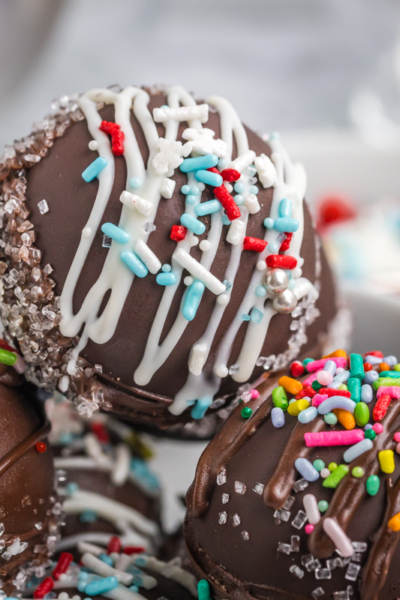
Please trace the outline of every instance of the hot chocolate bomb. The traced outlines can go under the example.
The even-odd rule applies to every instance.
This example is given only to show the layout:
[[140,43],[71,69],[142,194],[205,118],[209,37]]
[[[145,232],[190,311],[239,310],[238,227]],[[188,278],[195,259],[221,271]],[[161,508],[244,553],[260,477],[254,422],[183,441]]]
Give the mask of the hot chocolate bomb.
[[301,376],[301,364],[295,364],[291,373],[286,371],[271,376],[258,387],[259,397],[241,403],[203,453],[198,465],[195,480],[188,494],[188,513],[185,532],[191,559],[200,577],[206,577],[214,587],[215,598],[294,600],[397,600],[400,596],[400,580],[398,567],[400,556],[400,460],[400,365],[393,356],[385,357],[378,351],[364,357],[351,353],[348,362],[341,350],[335,356],[308,364],[309,373]]
[[81,413],[88,415],[101,408],[113,411],[138,422],[165,428],[196,419],[223,406],[242,384],[259,376],[266,369],[277,369],[325,341],[337,311],[332,277],[304,202],[306,179],[302,165],[291,163],[278,136],[265,141],[243,125],[231,104],[218,96],[199,104],[182,87],[174,86],[166,90],[137,88],[92,90],[79,97],[60,99],[54,115],[35,125],[34,133],[7,149],[2,170],[5,226],[3,235],[5,284],[1,313],[9,334],[19,345],[28,365],[26,377],[50,390],[57,387],[76,402]]

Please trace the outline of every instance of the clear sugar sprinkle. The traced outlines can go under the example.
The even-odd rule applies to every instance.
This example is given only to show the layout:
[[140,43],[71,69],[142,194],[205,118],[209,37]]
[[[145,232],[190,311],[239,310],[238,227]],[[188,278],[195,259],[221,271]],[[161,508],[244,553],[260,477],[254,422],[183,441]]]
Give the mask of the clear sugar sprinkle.
[[234,514],[232,518],[233,520],[233,526],[236,527],[241,524],[241,520],[240,516],[236,513],[237,514]]
[[47,213],[49,210],[48,204],[46,200],[44,199],[38,203],[38,207],[40,212],[42,215]]
[[291,514],[292,513],[288,511],[283,509],[279,509],[275,511],[273,515],[275,519],[286,522],[290,519]]
[[264,494],[263,493],[264,487],[264,485],[260,483],[256,483],[253,489],[254,492],[260,495]]
[[288,555],[291,553],[291,545],[285,543],[279,542],[278,543],[277,551]]
[[297,529],[300,529],[304,526],[307,521],[307,516],[305,512],[301,510],[299,510],[295,518],[292,522],[291,525]]
[[322,597],[325,593],[324,589],[321,587],[317,587],[311,594],[312,598],[315,600],[317,600]]
[[244,495],[246,491],[246,485],[241,482],[237,481],[235,481],[234,486],[235,492],[241,495]]
[[227,480],[227,472],[225,468],[222,468],[217,477],[217,485],[219,485],[220,486],[225,484]]
[[353,563],[349,563],[346,573],[345,578],[350,581],[356,581],[358,575],[361,568],[360,566]]
[[229,494],[225,493],[223,493],[222,496],[222,503],[225,504],[229,502]]
[[300,537],[295,535],[291,536],[291,551],[294,552],[299,552],[300,550]]
[[293,487],[293,491],[296,493],[298,493],[304,490],[308,487],[309,483],[304,479],[300,479],[296,481]]
[[299,567],[296,565],[292,565],[289,570],[290,572],[300,579],[302,579],[304,576],[304,571]]
[[227,520],[227,515],[226,511],[224,511],[219,513],[219,524],[226,524]]
[[247,541],[250,539],[250,536],[248,532],[246,531],[242,531],[241,534],[244,540]]
[[331,579],[332,575],[330,569],[328,568],[320,568],[315,570],[315,578],[319,580],[324,579]]

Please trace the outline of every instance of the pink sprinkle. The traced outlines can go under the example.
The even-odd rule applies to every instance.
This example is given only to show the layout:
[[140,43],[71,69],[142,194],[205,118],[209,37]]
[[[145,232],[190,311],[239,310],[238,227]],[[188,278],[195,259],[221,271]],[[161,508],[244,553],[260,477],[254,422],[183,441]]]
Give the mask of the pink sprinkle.
[[305,532],[308,536],[309,535],[314,531],[314,525],[310,524],[307,524],[305,527]]
[[350,445],[356,444],[364,439],[364,431],[361,429],[352,429],[354,430],[338,431],[326,431],[317,433],[313,432],[304,433],[304,439],[307,447],[329,446]]
[[326,386],[333,382],[333,375],[326,371],[322,370],[317,372],[317,380],[321,385]]
[[334,357],[332,358],[326,358],[311,362],[307,364],[307,368],[308,372],[313,373],[318,370],[323,368],[328,360],[331,361],[335,362],[336,366],[339,367],[343,367],[343,368],[347,366],[347,359],[343,357]]
[[388,395],[393,399],[400,399],[400,386],[380,386],[378,389],[377,394],[377,398],[378,398],[383,395]]
[[400,432],[396,432],[394,435],[394,441],[398,443],[399,441],[400,443]]
[[251,395],[252,399],[256,399],[258,398],[260,394],[259,394],[258,390],[254,389],[252,390],[251,391]]
[[303,387],[305,387],[311,385],[316,379],[318,374],[314,373],[310,375],[303,381]]
[[382,433],[384,429],[382,425],[379,423],[375,423],[373,427],[373,431],[374,430],[376,434],[378,434]]
[[317,393],[312,399],[312,406],[317,407],[328,398],[328,395],[326,394],[321,394]]

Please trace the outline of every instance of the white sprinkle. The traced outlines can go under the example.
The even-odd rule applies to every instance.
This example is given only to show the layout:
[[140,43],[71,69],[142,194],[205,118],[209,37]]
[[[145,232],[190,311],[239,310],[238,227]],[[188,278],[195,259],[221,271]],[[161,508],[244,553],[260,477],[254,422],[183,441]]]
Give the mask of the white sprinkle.
[[171,198],[173,194],[175,189],[176,183],[174,180],[168,178],[164,178],[162,181],[160,189],[160,193],[162,197],[166,199],[170,199]]
[[246,168],[252,164],[254,160],[256,155],[254,151],[250,150],[238,156],[235,160],[231,162],[230,167],[242,173]]
[[343,557],[351,557],[354,553],[354,549],[352,545],[350,540],[337,522],[337,521],[331,518],[325,518],[323,521],[323,528],[325,532],[331,539],[335,545],[337,549]]
[[161,269],[162,265],[159,259],[144,241],[139,239],[135,245],[135,252],[143,262],[151,273],[155,274]]
[[262,261],[258,261],[256,266],[257,270],[262,271],[266,270],[266,262],[261,260]]
[[314,525],[318,523],[321,517],[316,497],[312,494],[306,494],[303,498],[303,502],[304,506],[308,519],[309,523]]
[[261,208],[256,195],[252,194],[248,194],[244,201],[244,203],[250,214],[254,214],[258,213],[261,209]]
[[208,251],[211,247],[211,243],[207,240],[202,240],[199,245],[200,249],[204,252]]
[[269,157],[262,153],[259,157],[256,157],[254,163],[257,170],[258,176],[260,181],[264,188],[272,187],[275,183],[277,178],[277,173],[274,165]]
[[46,200],[44,199],[38,203],[38,207],[40,212],[42,215],[47,213],[49,210],[48,204]]
[[87,238],[91,236],[92,232],[92,229],[89,227],[85,227],[82,231],[82,236]]
[[60,378],[58,386],[59,390],[63,393],[67,392],[69,388],[69,377],[66,375],[64,375]]
[[95,140],[91,140],[88,145],[89,149],[93,151],[96,151],[98,148],[98,142]]
[[192,106],[182,106],[177,108],[163,107],[153,109],[153,120],[158,123],[163,123],[169,120],[181,121],[200,120],[201,124],[207,122],[208,118],[208,104],[203,104]]
[[245,232],[245,223],[239,219],[235,219],[231,224],[229,228],[226,240],[233,245],[237,245],[242,242]]
[[144,216],[149,217],[151,214],[153,208],[152,203],[148,201],[141,198],[140,197],[125,190],[120,194],[120,200],[123,204],[131,209],[135,209]]
[[189,361],[189,370],[194,376],[199,376],[202,372],[207,356],[208,349],[207,344],[203,343],[198,343],[193,346],[190,356]]
[[215,133],[212,129],[204,128],[199,131],[192,128],[188,128],[182,132],[182,138],[192,143],[193,151],[197,152],[204,155],[210,154],[214,154],[219,158],[224,158],[226,154],[227,145],[222,139],[214,139]]
[[217,296],[225,291],[225,285],[221,282],[202,265],[198,261],[188,254],[183,248],[177,247],[172,257],[184,268],[188,271],[196,278],[203,282],[206,287]]
[[224,378],[228,376],[229,372],[228,368],[224,365],[216,365],[214,368],[214,373],[219,377]]
[[194,280],[193,279],[191,276],[186,276],[184,279],[184,285],[189,286],[191,286],[192,285]]

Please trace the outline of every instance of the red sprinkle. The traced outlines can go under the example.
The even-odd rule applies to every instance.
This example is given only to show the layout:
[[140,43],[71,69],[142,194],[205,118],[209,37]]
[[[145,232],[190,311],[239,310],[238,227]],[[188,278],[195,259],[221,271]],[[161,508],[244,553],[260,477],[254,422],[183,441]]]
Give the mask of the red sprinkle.
[[267,241],[257,238],[247,236],[244,238],[243,249],[246,250],[252,250],[257,252],[261,252],[264,250],[268,243]]
[[108,443],[110,442],[110,438],[108,433],[105,427],[102,423],[96,422],[90,424],[91,431],[95,434],[98,440],[102,443]]
[[173,225],[171,229],[170,238],[175,241],[178,242],[183,240],[186,236],[187,232],[187,228],[181,225]]
[[284,252],[288,250],[289,250],[291,241],[292,239],[293,233],[285,233],[286,237],[286,238],[282,243],[280,247],[279,252]]
[[73,559],[73,558],[72,554],[65,552],[63,552],[60,556],[57,564],[54,569],[52,574],[54,579],[57,581],[60,577],[60,575],[66,573]]
[[111,135],[112,149],[113,154],[119,156],[124,153],[124,134],[121,130],[119,125],[112,122],[102,121],[99,129],[105,133]]
[[46,451],[47,447],[45,443],[43,442],[38,442],[35,447],[36,447],[37,452],[42,453],[44,453]]
[[296,361],[291,364],[290,368],[291,376],[295,378],[299,377],[304,374],[305,369],[304,368],[301,362],[297,361]]
[[44,598],[44,596],[52,590],[54,586],[54,580],[50,577],[46,577],[36,589],[33,593],[33,597],[36,599],[40,599]]
[[311,386],[307,386],[301,390],[295,397],[296,401],[305,397],[309,397],[311,398],[317,393]]
[[221,203],[226,212],[226,214],[229,220],[232,221],[240,217],[241,215],[240,210],[233,198],[227,190],[223,184],[219,188],[214,188],[214,192],[215,196]]
[[16,352],[15,348],[13,348],[4,340],[0,338],[0,348],[11,352],[16,353]]
[[211,167],[206,170],[216,174],[220,175],[220,173],[216,167]]
[[122,544],[120,538],[116,536],[112,536],[110,540],[107,547],[107,552],[108,554],[115,553],[119,553],[121,552]]
[[372,370],[373,368],[372,364],[367,362],[365,362],[364,365],[364,371],[367,372]]
[[269,268],[274,268],[276,267],[286,269],[294,269],[297,265],[297,259],[291,256],[281,255],[269,255],[266,259],[266,263]]
[[221,173],[221,175],[224,181],[231,182],[237,181],[241,176],[240,172],[234,169],[230,168],[225,168]]
[[369,355],[374,356],[378,358],[383,358],[383,353],[380,351],[369,351],[371,352],[366,352],[364,355],[364,357]]
[[351,397],[351,393],[347,390],[341,390],[329,388],[320,388],[318,392],[319,394],[328,395],[328,397],[339,396],[347,397],[349,398]]
[[141,553],[145,552],[145,548],[144,547],[134,546],[125,546],[122,552],[128,555],[136,554],[137,553]]
[[372,416],[375,422],[376,421],[381,421],[385,415],[391,402],[391,398],[389,395],[385,394],[385,395],[380,396],[380,398],[378,399],[372,412]]

